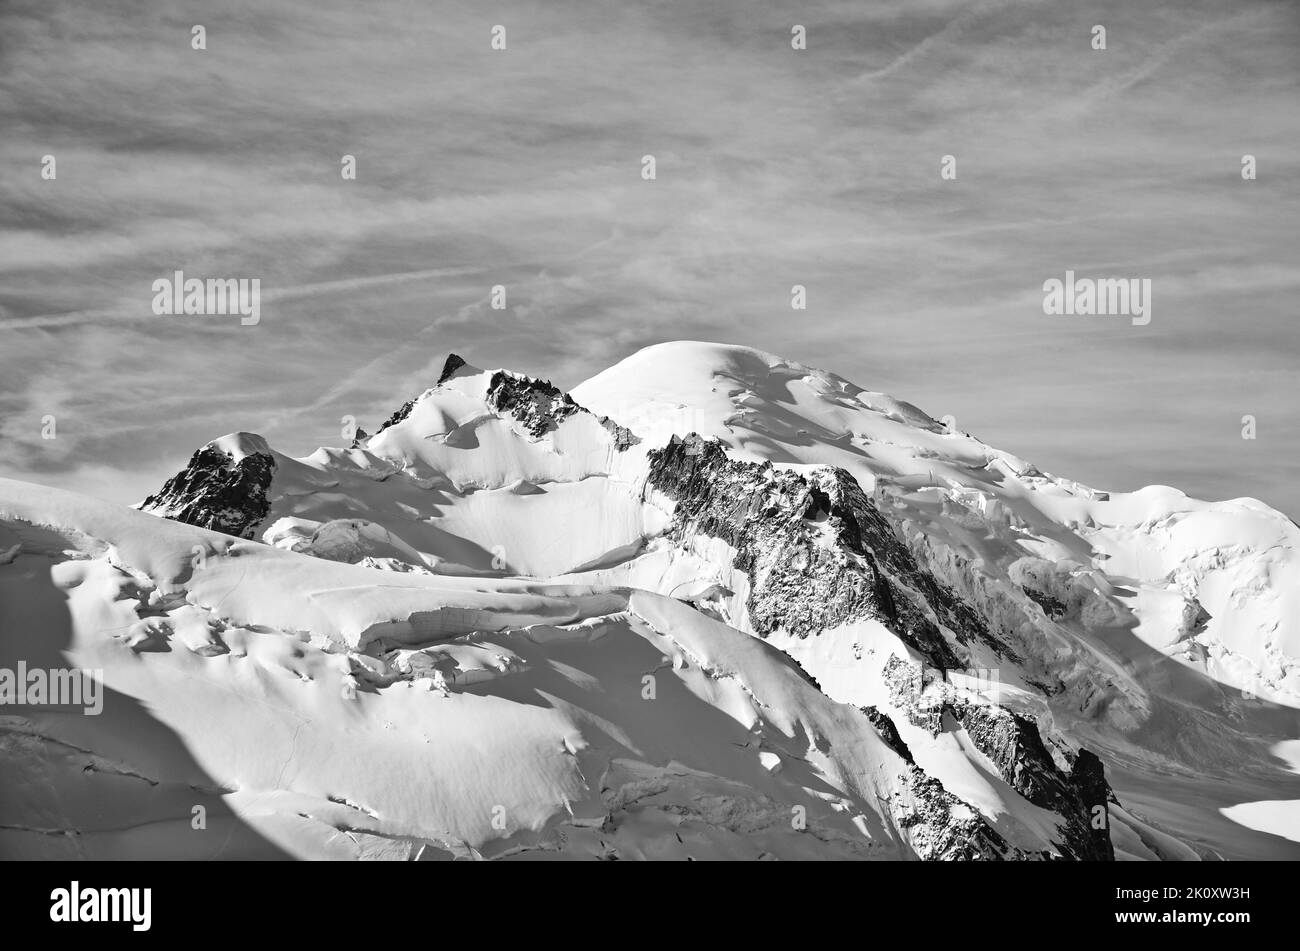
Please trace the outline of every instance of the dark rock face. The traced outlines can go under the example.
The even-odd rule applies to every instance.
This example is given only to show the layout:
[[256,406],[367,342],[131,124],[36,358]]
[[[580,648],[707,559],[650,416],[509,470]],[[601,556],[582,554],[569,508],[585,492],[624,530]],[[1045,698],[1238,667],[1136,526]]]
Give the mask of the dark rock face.
[[489,383],[487,398],[491,408],[498,412],[509,414],[523,424],[526,431],[535,438],[554,430],[560,422],[583,410],[568,394],[546,381],[518,376],[498,370],[493,375]]
[[[543,381],[502,371],[496,371],[489,382],[488,403],[493,410],[510,415],[520,422],[531,436],[538,438],[556,429],[561,422],[579,413],[590,412],[575,402],[570,395],[553,386],[549,381]],[[607,417],[595,417],[614,438],[615,448],[621,452],[639,441],[633,433]]]
[[801,637],[859,618],[877,618],[937,667],[950,670],[963,665],[933,619],[952,629],[960,640],[988,636],[978,616],[917,565],[910,552],[846,470],[828,467],[812,475],[780,470],[769,465],[728,460],[721,444],[691,435],[650,453],[649,484],[676,502],[676,513],[667,534],[679,543],[694,533],[719,538],[736,550],[735,567],[746,572],[750,580],[748,608],[752,626],[762,637],[781,627]]
[[[728,458],[721,444],[691,434],[649,454],[648,484],[676,502],[667,536],[680,545],[695,534],[723,540],[735,550],[734,565],[749,577],[748,614],[753,631],[763,637],[780,628],[805,638],[856,618],[877,618],[926,660],[939,681],[928,690],[919,667],[892,656],[885,667],[893,705],[908,712],[910,721],[936,735],[953,722],[966,730],[978,748],[995,763],[1003,779],[1025,799],[1062,817],[1062,841],[1055,844],[1063,858],[1113,861],[1108,828],[1094,829],[1094,806],[1105,806],[1109,790],[1100,761],[1088,751],[1079,753],[1071,773],[1061,770],[1048,752],[1034,721],[991,702],[980,702],[943,681],[944,671],[963,669],[955,646],[938,626],[947,627],[962,645],[976,639],[999,648],[979,614],[916,562],[914,555],[848,472],[834,467],[802,473]],[[920,814],[903,813],[900,823],[923,841],[922,857],[957,858],[1048,857],[1019,855],[976,813],[918,768],[891,719],[874,707],[861,708],[884,741],[913,768],[912,791],[927,804]]]
[[886,743],[909,764],[914,765],[913,756],[898,732],[897,728],[890,718],[872,705],[859,708],[868,718]]
[[1086,836],[1096,854],[1092,857],[1109,860],[1114,860],[1114,849],[1110,838],[1108,802],[1117,801],[1113,791],[1106,780],[1104,766],[1100,758],[1087,749],[1081,749],[1072,765],[1070,776],[1070,784],[1077,793],[1084,807],[1085,812],[1080,839]]
[[1014,849],[970,806],[944,789],[943,785],[917,765],[891,719],[874,706],[858,708],[870,721],[886,744],[903,758],[909,767],[908,784],[916,801],[915,805],[899,801],[891,802],[891,811],[900,826],[912,836],[912,845],[922,859],[942,861],[998,861],[1028,857],[1019,850]]
[[[489,380],[487,399],[489,407],[497,412],[511,416],[523,424],[526,432],[535,439],[555,430],[564,420],[579,413],[590,412],[572,400],[571,396],[548,382],[499,370]],[[614,439],[615,448],[621,452],[640,441],[633,433],[607,417],[595,417]],[[434,386],[441,386],[467,363],[458,354],[449,355]],[[420,396],[407,401],[377,430],[377,434],[406,419]]]
[[1062,617],[1068,612],[1067,606],[1062,601],[1047,593],[1038,591],[1028,586],[1021,584],[1021,590],[1040,606],[1048,617],[1054,619]]
[[450,353],[434,386],[440,385],[452,376],[457,370],[466,365],[466,361],[456,354]]
[[1065,820],[1064,830],[1065,841],[1058,843],[1067,857],[1083,860],[1114,861],[1114,854],[1106,821],[1099,830],[1092,828],[1093,806],[1105,808],[1110,792],[1100,760],[1089,751],[1081,749],[1069,774],[1058,768],[1043,743],[1036,725],[1028,718],[991,704],[957,703],[947,708],[962,725],[977,747],[996,764],[1003,779],[1030,802],[1061,815]]
[[[933,734],[958,728],[964,729],[974,744],[997,768],[1002,779],[1029,802],[1062,816],[1062,841],[1055,843],[1064,858],[1083,860],[1114,860],[1105,808],[1112,796],[1101,761],[1092,752],[1080,749],[1068,773],[1058,766],[1044,744],[1039,729],[1031,719],[992,702],[980,702],[941,679],[928,679],[921,669],[893,655],[882,670],[890,687],[892,705],[906,712],[909,722]],[[1099,820],[1095,807],[1099,806],[1104,810]]]
[[267,453],[253,452],[237,461],[229,454],[209,444],[195,452],[186,468],[170,479],[158,493],[147,498],[141,508],[175,520],[245,539],[253,538],[255,528],[267,515],[270,505],[267,495],[275,470],[275,459]]
[[394,425],[403,421],[409,416],[419,397],[414,397],[408,400],[384,422],[379,427],[376,431],[376,435],[382,433],[387,429]]
[[911,788],[921,807],[913,809],[896,802],[891,810],[900,826],[913,837],[913,847],[924,861],[998,861],[1031,857],[1014,848],[975,811],[945,789],[941,783],[913,764],[911,768]]
[[598,420],[601,424],[614,438],[615,449],[620,452],[624,451],[628,448],[639,443],[640,439],[630,430],[618,424],[608,416],[599,416]]

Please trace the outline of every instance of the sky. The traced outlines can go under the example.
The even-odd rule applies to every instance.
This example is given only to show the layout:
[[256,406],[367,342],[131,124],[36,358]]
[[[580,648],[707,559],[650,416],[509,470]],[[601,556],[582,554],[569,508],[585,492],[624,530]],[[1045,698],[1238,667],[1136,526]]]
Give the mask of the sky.
[[[1053,473],[1115,492],[1158,482],[1210,500],[1250,495],[1300,517],[1300,312],[1300,5],[1289,2],[960,2],[925,0],[778,3],[356,2],[274,0],[96,4],[8,0],[0,19],[0,474],[132,503],[156,488],[210,438],[247,429],[294,456],[340,442],[340,419],[350,414],[369,430],[433,382],[449,350],[482,367],[508,367],[570,387],[647,344],[685,338],[753,345],[899,397]],[[1071,269],[1080,276],[1151,279],[1151,321],[1043,314],[1043,283]],[[152,282],[179,269],[188,276],[260,279],[262,320],[154,314]],[[807,310],[791,310],[792,285],[807,287]],[[488,305],[496,284],[507,287],[506,310]],[[793,25],[806,27],[807,49],[791,49]],[[356,156],[356,180],[341,176],[342,156]],[[205,26],[206,50],[191,48],[193,25]],[[496,24],[506,27],[506,50],[490,48]],[[1256,156],[1256,179],[1241,176],[1245,154]],[[1093,49],[1094,25],[1106,27],[1106,49]],[[956,179],[940,176],[944,155],[955,158]],[[645,154],[655,156],[655,180],[642,179]],[[43,156],[54,155],[56,178],[42,178]],[[1255,440],[1241,438],[1245,415],[1255,417]]]

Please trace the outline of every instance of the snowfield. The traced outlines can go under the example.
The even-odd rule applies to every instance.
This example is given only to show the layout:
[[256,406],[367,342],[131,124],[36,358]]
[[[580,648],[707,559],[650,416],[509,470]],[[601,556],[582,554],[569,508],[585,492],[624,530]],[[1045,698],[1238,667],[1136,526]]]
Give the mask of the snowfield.
[[0,478],[0,669],[80,667],[104,684],[101,715],[54,704],[0,705],[0,856],[23,858],[997,859],[1172,860],[1300,857],[1300,528],[1256,499],[1203,503],[1165,486],[1112,494],[1056,477],[931,418],[910,404],[748,347],[678,341],[644,349],[565,394],[544,382],[450,358],[440,379],[355,443],[292,459],[249,432],[217,438],[137,509]]

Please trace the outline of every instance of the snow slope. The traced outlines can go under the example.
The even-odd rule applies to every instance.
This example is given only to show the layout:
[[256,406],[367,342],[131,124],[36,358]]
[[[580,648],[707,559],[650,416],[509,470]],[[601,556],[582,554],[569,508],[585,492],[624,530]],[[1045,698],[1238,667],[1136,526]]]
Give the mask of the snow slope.
[[[1256,500],[1202,503],[1164,486],[1111,494],[1055,477],[886,395],[747,347],[678,341],[644,349],[566,394],[544,382],[450,358],[435,385],[403,405],[373,436],[294,460],[248,432],[216,439],[135,512],[19,483],[0,482],[0,620],[0,643],[13,659],[40,653],[99,670],[116,699],[99,718],[41,711],[6,720],[5,752],[24,778],[0,799],[0,851],[21,854],[278,854],[308,857],[597,857],[1126,858],[1295,857],[1300,779],[1281,754],[1300,738],[1297,526]],[[187,832],[200,790],[221,836]]]
[[[1020,585],[1027,579],[1057,595],[1081,593],[1095,581],[1133,590],[1114,594],[1106,609],[1130,610],[1139,640],[1223,682],[1295,708],[1300,703],[1300,526],[1253,498],[1200,503],[1169,487],[1153,486],[1131,493],[1106,493],[1040,472],[1030,464],[935,421],[910,404],[862,389],[832,373],[812,369],[745,347],[679,341],[648,347],[574,389],[573,397],[593,411],[632,420],[646,447],[662,445],[673,432],[717,438],[739,458],[843,467],[868,491],[890,504],[903,528],[922,533],[935,559],[981,560],[983,571],[1005,573]],[[1202,628],[1181,616],[1190,604],[1209,614]]]
[[[936,421],[909,404],[856,386],[840,377],[745,347],[679,341],[647,348],[574,389],[574,398],[594,411],[638,421],[644,446],[660,445],[686,419],[692,430],[725,446],[730,457],[791,466],[841,466],[865,489],[921,562],[998,629],[1007,648],[996,657],[973,656],[967,666],[1000,682],[1002,700],[1100,751],[1109,763],[1140,764],[1130,786],[1151,814],[1161,815],[1212,852],[1230,853],[1240,832],[1201,812],[1151,797],[1146,784],[1150,773],[1174,775],[1177,797],[1212,800],[1228,810],[1251,790],[1297,790],[1268,748],[1300,734],[1300,602],[1300,529],[1287,517],[1252,498],[1207,504],[1160,485],[1125,494],[1103,492],[1040,471],[1029,463]],[[775,637],[840,698],[869,691],[876,679],[857,656],[871,651],[872,633],[846,630],[815,638]],[[652,587],[665,559],[654,554],[624,569]],[[1268,829],[1293,838],[1300,814],[1293,808]],[[735,591],[744,586],[734,571],[716,570],[707,581]],[[668,570],[668,589],[700,572],[676,566]],[[743,618],[742,594],[724,604],[724,616]],[[1277,855],[1276,841],[1250,854]],[[1110,777],[1121,796],[1128,775]]]
[[[968,808],[925,782],[882,738],[865,713],[827,698],[780,652],[668,598],[646,592],[400,574],[312,558],[42,487],[0,479],[0,520],[19,551],[0,572],[3,662],[92,670],[109,691],[99,716],[27,707],[0,720],[6,779],[0,809],[0,851],[7,857],[212,857],[289,856],[323,858],[585,857],[606,858],[889,858],[958,856],[987,836],[991,855],[1013,850]],[[195,807],[206,810],[203,828],[194,828]]]
[[[188,468],[143,505],[148,510],[198,524],[268,541],[282,547],[352,563],[368,557],[413,569],[465,575],[517,573],[540,577],[594,562],[641,536],[640,505],[623,491],[612,490],[606,477],[628,436],[613,425],[564,402],[564,393],[504,371],[483,372],[453,357],[439,384],[405,404],[379,432],[352,449],[322,449],[300,460],[278,453],[255,434],[239,433],[220,438],[198,452]],[[256,478],[255,494],[267,502],[232,516],[226,505],[226,488],[235,487],[234,497],[249,498],[243,483]],[[240,466],[250,468],[249,455],[265,461],[255,474],[238,478],[230,473]],[[185,509],[200,495],[205,502],[192,513]],[[599,517],[573,519],[577,510]]]

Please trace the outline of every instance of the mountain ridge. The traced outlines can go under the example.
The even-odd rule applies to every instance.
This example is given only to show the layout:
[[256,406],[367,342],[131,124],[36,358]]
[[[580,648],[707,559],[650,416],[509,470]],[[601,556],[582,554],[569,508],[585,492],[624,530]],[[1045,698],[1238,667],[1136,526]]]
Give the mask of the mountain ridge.
[[[240,537],[182,589],[201,615],[154,620],[134,637],[137,646],[184,635],[216,659],[225,631],[301,625],[326,654],[344,652],[354,699],[426,682],[443,696],[499,676],[455,673],[481,637],[544,637],[547,651],[590,641],[592,625],[614,637],[612,659],[689,630],[696,644],[671,666],[672,678],[718,703],[718,668],[691,674],[711,645],[747,637],[774,649],[834,720],[850,715],[855,744],[868,734],[883,813],[854,798],[863,819],[849,853],[860,857],[1150,859],[1286,852],[1289,828],[1264,817],[1300,790],[1272,750],[1300,735],[1300,667],[1292,614],[1300,537],[1290,520],[1252,499],[1203,504],[1163,486],[1112,494],[1058,478],[933,419],[911,404],[753,348],[682,341],[644,349],[568,392],[511,370],[482,371],[452,353],[435,383],[350,446],[291,459],[247,432],[212,441],[142,506],[145,512]],[[239,581],[240,596],[212,602],[205,581],[264,547],[281,554],[254,558],[267,582]],[[844,792],[866,788],[843,751],[812,741],[814,769]],[[1174,770],[1206,801],[1195,808],[1150,794],[1150,778]],[[553,815],[522,850],[551,850],[574,833]],[[765,769],[788,770],[797,730],[778,753],[754,747]],[[651,785],[701,796],[712,779],[671,779],[669,771]],[[663,836],[641,827],[618,847],[647,856]],[[612,800],[595,798],[603,827],[627,829]],[[795,857],[804,848],[781,836],[777,853]],[[303,597],[298,620],[276,600]],[[636,713],[626,709],[620,727],[637,732]],[[1257,800],[1237,798],[1246,775]],[[174,583],[144,571],[158,591]],[[715,745],[695,768],[724,755]],[[468,852],[484,856],[490,833]]]

